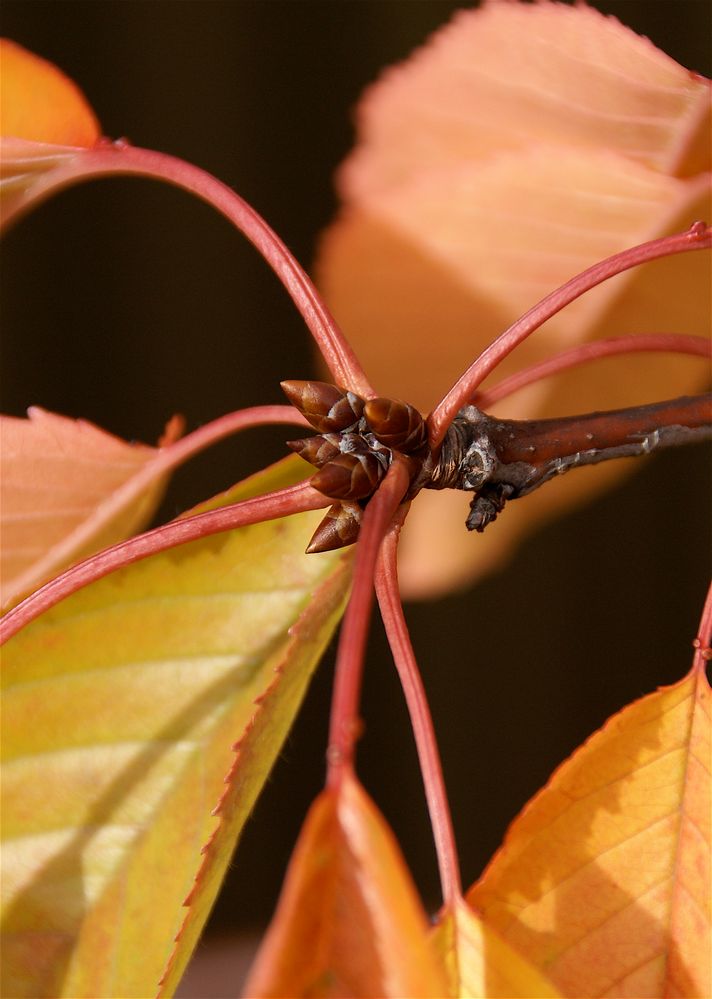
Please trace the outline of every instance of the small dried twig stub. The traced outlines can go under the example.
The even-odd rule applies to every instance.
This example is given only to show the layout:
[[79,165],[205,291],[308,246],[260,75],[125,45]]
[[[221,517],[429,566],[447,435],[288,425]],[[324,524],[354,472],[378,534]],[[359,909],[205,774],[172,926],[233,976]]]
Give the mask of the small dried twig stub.
[[629,457],[712,437],[712,405],[710,396],[686,397],[650,405],[549,420],[517,421],[496,419],[470,405],[459,411],[436,455],[428,446],[426,421],[412,405],[383,397],[365,401],[353,393],[323,382],[284,382],[283,387],[291,401],[322,434],[288,443],[291,448],[320,470],[311,478],[312,487],[341,502],[332,506],[312,538],[308,552],[323,551],[348,545],[357,539],[362,512],[397,454],[406,461],[412,479],[405,499],[410,500],[423,488],[454,488],[474,492],[466,527],[480,532],[497,517],[508,500],[525,496],[552,478],[574,468],[622,457]]

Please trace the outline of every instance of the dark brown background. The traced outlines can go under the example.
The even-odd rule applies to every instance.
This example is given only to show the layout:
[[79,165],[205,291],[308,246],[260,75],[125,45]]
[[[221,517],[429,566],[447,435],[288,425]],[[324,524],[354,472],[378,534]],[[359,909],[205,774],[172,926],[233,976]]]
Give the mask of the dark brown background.
[[[709,476],[702,448],[647,459],[634,481],[527,541],[509,567],[469,592],[407,610],[439,733],[467,884],[477,876],[516,812],[562,759],[624,703],[680,677],[687,667],[709,569]],[[171,412],[184,412],[190,429],[237,407],[280,400],[279,379],[309,375],[309,340],[286,295],[256,253],[207,207],[165,186],[137,180],[104,180],[63,193],[11,232],[3,249],[3,409],[19,416],[30,403],[91,420],[123,437],[154,441]],[[125,2],[3,2],[3,32],[57,63],[83,86],[107,133],[193,160],[236,188],[268,219],[303,263],[310,264],[317,235],[334,211],[331,175],[352,141],[351,110],[363,86],[385,65],[403,57],[462,4],[427,0],[363,2]],[[214,926],[258,926],[268,920],[299,824],[322,779],[332,656],[323,663],[299,720],[245,835],[214,917]],[[358,758],[364,781],[394,826],[427,900],[437,905],[436,873],[414,753],[398,685],[378,625],[371,640],[364,703],[366,730]],[[705,0],[596,2],[693,69],[709,71],[709,10]],[[170,517],[281,454],[282,431],[262,431],[222,444],[177,473],[162,514]]]

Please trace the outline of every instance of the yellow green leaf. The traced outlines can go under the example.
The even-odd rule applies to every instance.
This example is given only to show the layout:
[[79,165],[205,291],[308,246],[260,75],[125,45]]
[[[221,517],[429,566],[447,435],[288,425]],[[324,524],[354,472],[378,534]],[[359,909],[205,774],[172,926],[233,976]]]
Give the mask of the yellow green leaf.
[[710,789],[710,688],[702,670],[694,670],[687,677],[626,707],[585,743],[559,770],[512,824],[502,847],[467,897],[486,923],[504,937],[511,946],[549,976],[565,996],[703,997],[712,994],[710,974],[710,822],[712,799]]
[[[316,661],[339,616],[349,583],[349,559],[342,554],[301,555],[320,515],[316,511],[203,539],[136,563],[77,592],[15,636],[3,650],[3,965],[3,994],[19,997],[143,997],[154,995],[171,958],[170,989],[187,959],[243,822],[277,754]],[[302,461],[286,460],[218,498],[219,506],[291,483],[303,477]],[[181,904],[190,892],[196,911],[186,919]],[[174,955],[174,938],[185,920],[183,936]]]
[[447,984],[428,937],[426,918],[391,830],[354,777],[346,775],[338,787],[324,791],[313,805],[307,817],[289,867],[278,908],[243,993],[250,999],[265,997],[351,997],[355,999],[445,997]]

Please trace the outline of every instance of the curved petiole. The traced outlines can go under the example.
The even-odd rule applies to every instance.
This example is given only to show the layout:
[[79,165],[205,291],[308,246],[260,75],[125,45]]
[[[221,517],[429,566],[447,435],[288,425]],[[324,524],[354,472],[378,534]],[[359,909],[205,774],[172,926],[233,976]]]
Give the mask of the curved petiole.
[[616,254],[597,263],[574,277],[536,304],[491,343],[457,381],[428,417],[431,447],[437,448],[459,410],[471,399],[481,383],[498,365],[504,358],[555,314],[586,292],[613,276],[652,260],[685,252],[710,248],[712,244],[712,229],[705,222],[696,222],[685,232],[647,242]]
[[307,275],[282,241],[260,215],[233,190],[202,169],[170,155],[132,146],[124,140],[113,143],[106,140],[89,149],[76,151],[76,155],[63,160],[36,178],[24,193],[14,201],[4,217],[6,224],[55,191],[85,179],[103,176],[134,175],[163,180],[195,195],[212,206],[241,231],[266,260],[285,287],[300,312],[337,384],[366,397],[375,395],[356,356]]
[[462,898],[461,880],[452,820],[444,780],[442,766],[427,698],[412,646],[400,599],[397,570],[397,547],[402,518],[395,522],[390,527],[382,544],[376,569],[375,586],[384,626],[406,700],[417,749],[437,855],[443,899],[446,906],[451,907]]
[[136,500],[157,479],[213,444],[244,429],[273,424],[295,424],[308,427],[306,420],[292,406],[273,405],[242,409],[225,415],[202,426],[178,440],[158,448],[155,455],[101,503],[93,515],[85,520],[46,556],[14,581],[13,594],[20,594],[36,587],[38,580],[56,574],[57,567],[71,562],[76,550],[89,550],[91,540],[96,534],[98,524],[107,523],[123,509]]
[[112,546],[71,567],[37,590],[5,615],[0,622],[0,645],[6,641],[38,616],[78,590],[116,570],[175,546],[224,531],[327,506],[331,501],[317,491],[306,481],[295,485],[217,509],[176,520]]
[[712,659],[712,583],[708,590],[704,607],[702,613],[697,636],[692,644],[695,649],[692,670],[704,676],[708,664]]
[[332,700],[327,758],[327,786],[337,787],[344,773],[352,769],[355,744],[359,734],[358,708],[367,636],[370,624],[374,575],[378,552],[389,524],[408,488],[410,478],[406,462],[396,454],[386,476],[366,507],[356,550],[352,591],[342,625],[338,647]]
[[535,382],[573,368],[610,357],[639,352],[658,352],[691,355],[709,359],[712,355],[712,344],[705,338],[690,335],[670,334],[640,334],[600,339],[577,345],[555,354],[537,363],[517,371],[490,388],[476,392],[470,402],[481,409],[486,409]]

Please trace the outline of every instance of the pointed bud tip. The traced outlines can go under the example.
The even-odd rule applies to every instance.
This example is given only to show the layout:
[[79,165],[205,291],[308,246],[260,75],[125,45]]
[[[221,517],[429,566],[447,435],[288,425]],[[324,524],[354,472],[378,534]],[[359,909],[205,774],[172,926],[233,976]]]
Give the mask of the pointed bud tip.
[[312,437],[288,441],[287,445],[304,460],[317,467],[321,468],[340,453],[338,436],[332,435],[316,435]]
[[319,534],[318,529],[314,536],[305,550],[305,554],[315,554],[333,550],[341,545],[333,545],[331,536],[327,538],[323,533]]
[[330,383],[315,381],[288,380],[281,382],[281,386],[289,400],[315,428],[322,433],[327,433],[344,430],[353,425],[361,418],[364,400],[356,394]]
[[336,503],[329,509],[314,533],[306,550],[306,554],[311,554],[340,549],[355,543],[359,535],[362,512],[361,508],[355,503],[348,501],[344,503]]

